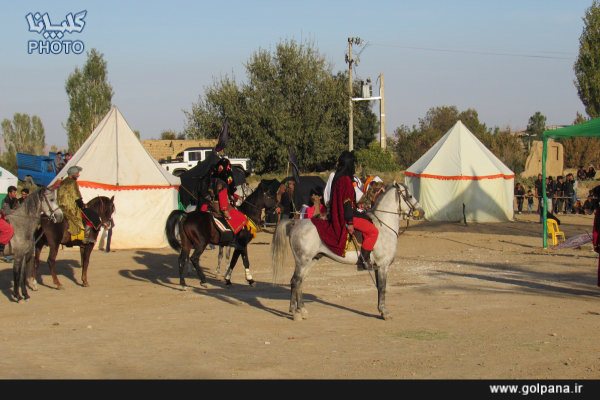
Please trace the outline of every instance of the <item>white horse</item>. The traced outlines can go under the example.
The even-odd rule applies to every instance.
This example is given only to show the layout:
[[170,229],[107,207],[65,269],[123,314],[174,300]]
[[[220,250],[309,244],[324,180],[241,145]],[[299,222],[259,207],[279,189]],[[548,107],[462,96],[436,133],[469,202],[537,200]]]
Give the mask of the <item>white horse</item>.
[[[288,237],[295,262],[295,271],[291,280],[291,291],[290,312],[296,321],[307,317],[307,311],[303,302],[302,284],[310,269],[318,259],[324,256],[341,263],[350,264],[357,264],[360,252],[352,250],[347,251],[345,257],[341,257],[335,254],[321,241],[315,225],[309,220],[287,220],[278,224],[271,248],[272,256],[273,282],[277,282],[278,276],[281,272],[286,255]],[[424,211],[416,200],[409,192],[406,185],[395,183],[386,187],[385,191],[377,199],[374,206],[368,214],[379,231],[379,235],[371,256],[371,260],[376,266],[375,276],[378,293],[378,309],[383,319],[389,319],[390,315],[385,306],[385,292],[388,269],[395,257],[400,227],[400,220],[409,218],[420,219],[424,218]]]

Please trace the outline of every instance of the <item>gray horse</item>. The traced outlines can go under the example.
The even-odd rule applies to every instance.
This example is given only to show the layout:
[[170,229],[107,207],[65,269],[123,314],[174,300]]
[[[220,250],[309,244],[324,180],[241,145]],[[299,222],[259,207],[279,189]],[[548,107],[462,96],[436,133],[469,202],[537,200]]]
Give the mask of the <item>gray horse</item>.
[[63,213],[57,203],[56,196],[56,192],[45,187],[41,187],[26,198],[24,202],[17,209],[7,216],[7,220],[12,224],[14,230],[14,234],[10,242],[14,256],[13,270],[14,286],[13,290],[15,299],[18,303],[23,297],[26,301],[29,297],[26,285],[26,276],[30,276],[33,268],[34,252],[35,254],[34,246],[35,242],[34,233],[40,222],[42,213],[55,222],[61,222],[63,219]]
[[[307,317],[307,311],[303,302],[302,284],[310,269],[320,257],[325,256],[335,261],[347,264],[357,264],[359,251],[347,250],[345,257],[341,257],[335,254],[321,241],[316,228],[310,220],[288,220],[280,223],[277,227],[271,248],[272,256],[273,281],[277,282],[285,260],[288,237],[295,262],[295,271],[291,280],[291,291],[290,312],[296,321]],[[379,235],[371,256],[371,261],[375,263],[378,268],[375,272],[375,278],[378,291],[378,309],[383,319],[389,319],[390,315],[385,306],[385,293],[388,270],[395,257],[400,229],[400,220],[409,218],[420,219],[424,217],[424,211],[416,200],[409,192],[406,185],[395,183],[388,186],[375,202],[374,206],[368,214],[379,231]]]

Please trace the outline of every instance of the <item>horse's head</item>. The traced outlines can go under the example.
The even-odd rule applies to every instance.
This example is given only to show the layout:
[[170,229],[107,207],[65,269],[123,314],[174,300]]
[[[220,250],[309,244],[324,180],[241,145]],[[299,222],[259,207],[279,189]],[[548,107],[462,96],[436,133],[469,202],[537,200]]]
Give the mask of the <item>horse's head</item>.
[[62,222],[64,217],[63,212],[59,207],[57,200],[57,190],[51,190],[45,187],[41,187],[36,193],[40,206],[41,212],[47,216],[52,222],[57,223]]
[[412,219],[419,220],[424,219],[425,213],[419,202],[414,197],[410,192],[405,184],[398,182],[394,182],[393,186],[395,187],[397,192],[399,196],[399,212],[403,219]]
[[112,216],[115,211],[114,196],[109,198],[105,196],[97,196],[88,203],[88,207],[94,209],[98,215],[100,219],[101,225],[108,229],[112,227],[113,223]]

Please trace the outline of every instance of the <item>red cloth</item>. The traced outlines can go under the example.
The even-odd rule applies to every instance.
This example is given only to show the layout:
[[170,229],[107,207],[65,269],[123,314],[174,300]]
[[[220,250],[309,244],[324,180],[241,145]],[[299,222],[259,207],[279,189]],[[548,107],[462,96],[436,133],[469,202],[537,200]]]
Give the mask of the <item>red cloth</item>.
[[347,238],[347,234],[346,223],[344,217],[344,202],[350,201],[354,210],[355,206],[355,193],[351,178],[348,176],[341,176],[336,181],[332,189],[332,193],[330,203],[330,220],[323,220],[319,218],[312,218],[311,220],[315,226],[323,243],[335,254],[342,257],[345,255],[345,249]]
[[[600,253],[600,207],[598,207],[595,212],[595,215],[593,227],[593,239],[592,243],[596,252]],[[598,263],[598,279],[597,284],[600,288],[600,257]]]
[[[306,218],[310,219],[311,218],[312,218],[315,212],[315,205],[312,206],[307,208],[306,211]],[[326,215],[327,211],[326,207],[322,204],[320,206],[320,212],[322,216]]]
[[229,202],[227,188],[223,188],[218,194],[219,207],[221,211],[228,211],[231,218],[227,220],[235,234],[241,231],[247,221],[246,215],[231,206]]
[[0,219],[0,244],[2,244],[6,245],[10,241],[14,234],[14,230],[11,224],[9,224],[3,217],[1,218]]
[[378,237],[378,229],[370,222],[366,218],[353,217],[353,223],[355,230],[360,231],[363,235],[363,239],[362,248],[368,251],[372,251]]

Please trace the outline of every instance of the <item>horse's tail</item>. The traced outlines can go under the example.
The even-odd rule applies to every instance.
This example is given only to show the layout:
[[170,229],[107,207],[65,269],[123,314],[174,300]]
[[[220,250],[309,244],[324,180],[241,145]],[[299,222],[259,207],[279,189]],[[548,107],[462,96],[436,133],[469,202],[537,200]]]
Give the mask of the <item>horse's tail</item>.
[[289,233],[290,229],[288,227],[294,220],[284,220],[277,225],[271,246],[272,266],[272,280],[273,284],[276,284],[283,268],[283,262],[286,257],[289,240]]
[[178,225],[181,219],[185,216],[185,212],[181,210],[173,210],[169,215],[167,219],[165,230],[166,235],[170,246],[176,251],[181,251],[181,242],[178,236],[182,233],[178,231]]

